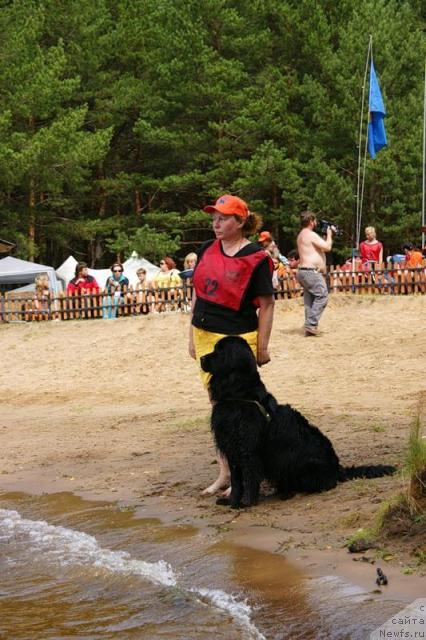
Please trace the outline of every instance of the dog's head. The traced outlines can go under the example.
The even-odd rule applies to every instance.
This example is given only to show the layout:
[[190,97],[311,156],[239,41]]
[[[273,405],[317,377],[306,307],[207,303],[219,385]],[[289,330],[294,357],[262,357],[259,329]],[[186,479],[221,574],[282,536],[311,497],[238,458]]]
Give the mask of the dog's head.
[[231,374],[235,373],[242,377],[250,376],[257,372],[257,367],[254,355],[249,345],[244,339],[237,336],[228,336],[218,341],[215,346],[213,352],[201,357],[201,366],[204,371],[214,376],[227,377]]

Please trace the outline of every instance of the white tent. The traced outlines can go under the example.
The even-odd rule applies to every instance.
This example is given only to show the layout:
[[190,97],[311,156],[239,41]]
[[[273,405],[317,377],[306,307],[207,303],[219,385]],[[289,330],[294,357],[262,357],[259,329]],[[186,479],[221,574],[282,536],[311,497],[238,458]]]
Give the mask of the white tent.
[[[130,285],[135,285],[138,280],[136,272],[139,268],[145,268],[147,273],[147,281],[151,280],[158,272],[160,268],[143,258],[139,258],[137,253],[133,252],[130,258],[123,263],[124,274],[129,280]],[[68,283],[75,275],[75,269],[77,261],[73,256],[69,256],[65,261],[56,271],[57,276],[63,279]],[[108,278],[111,276],[111,269],[89,269],[89,274],[95,278],[100,287],[104,287]]]
[[54,268],[49,266],[39,264],[23,260],[8,256],[0,260],[0,284],[21,284],[34,282],[36,276],[45,272],[48,276],[51,290],[56,294],[60,288],[55,272]]

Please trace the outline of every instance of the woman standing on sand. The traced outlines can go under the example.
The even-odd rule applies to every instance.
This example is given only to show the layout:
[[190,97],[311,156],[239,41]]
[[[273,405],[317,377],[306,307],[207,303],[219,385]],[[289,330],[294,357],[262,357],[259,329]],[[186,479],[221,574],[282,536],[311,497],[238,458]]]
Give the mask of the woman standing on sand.
[[[252,349],[260,366],[271,361],[268,348],[273,319],[274,299],[272,281],[273,264],[270,257],[256,244],[250,242],[246,237],[255,233],[261,227],[261,219],[254,213],[249,212],[247,204],[240,198],[230,195],[222,195],[214,205],[205,207],[204,211],[212,215],[212,224],[216,239],[207,242],[200,248],[193,278],[194,292],[191,313],[189,344],[189,354],[199,362],[202,356],[213,351],[216,342],[228,335],[238,335],[245,339]],[[229,466],[224,456],[218,455],[219,475],[216,481],[204,490],[203,494],[213,494],[221,489],[228,489],[230,482]],[[210,375],[200,370],[203,383],[207,389]]]

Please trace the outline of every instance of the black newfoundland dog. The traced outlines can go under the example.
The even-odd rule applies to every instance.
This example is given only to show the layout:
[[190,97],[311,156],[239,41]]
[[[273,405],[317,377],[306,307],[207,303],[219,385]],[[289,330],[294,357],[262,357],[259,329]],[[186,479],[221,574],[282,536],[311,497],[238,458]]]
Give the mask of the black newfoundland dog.
[[238,337],[225,337],[216,344],[213,352],[202,357],[201,364],[203,370],[212,374],[209,387],[213,406],[211,424],[218,449],[226,455],[230,466],[232,490],[229,498],[219,498],[217,504],[230,504],[233,508],[248,507],[257,503],[261,481],[266,478],[276,489],[282,500],[299,492],[308,493],[321,492],[334,488],[338,482],[356,478],[374,478],[394,473],[395,467],[385,465],[342,467],[330,441],[318,428],[310,424],[306,418],[289,405],[279,405],[275,399],[266,389],[260,378],[254,356],[246,341]]

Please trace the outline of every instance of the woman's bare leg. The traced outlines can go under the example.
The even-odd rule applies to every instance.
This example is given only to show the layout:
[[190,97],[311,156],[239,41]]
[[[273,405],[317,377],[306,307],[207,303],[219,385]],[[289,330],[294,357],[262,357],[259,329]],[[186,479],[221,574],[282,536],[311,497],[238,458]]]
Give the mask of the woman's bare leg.
[[217,455],[217,459],[219,466],[219,475],[216,481],[202,491],[202,495],[212,495],[223,489],[230,490],[230,471],[228,462],[225,456],[218,452]]

